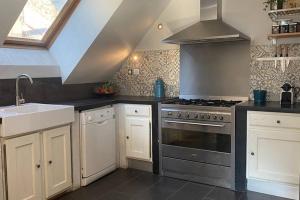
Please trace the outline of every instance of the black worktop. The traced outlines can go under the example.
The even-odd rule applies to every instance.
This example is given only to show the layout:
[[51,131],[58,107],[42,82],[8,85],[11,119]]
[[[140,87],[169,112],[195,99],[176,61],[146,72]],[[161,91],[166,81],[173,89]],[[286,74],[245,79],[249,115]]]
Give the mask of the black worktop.
[[147,104],[152,105],[169,99],[171,98],[158,98],[154,97],[138,96],[113,96],[109,97],[102,97],[86,99],[71,101],[58,102],[61,104],[66,105],[70,105],[74,106],[75,110],[80,111],[88,110],[91,109],[108,105],[119,104],[117,103],[134,104]]
[[300,103],[298,103],[291,105],[281,105],[279,101],[275,101],[267,102],[264,104],[255,104],[254,101],[248,101],[239,104],[236,106],[236,110],[237,112],[250,111],[255,111],[274,112],[295,113],[300,113]]

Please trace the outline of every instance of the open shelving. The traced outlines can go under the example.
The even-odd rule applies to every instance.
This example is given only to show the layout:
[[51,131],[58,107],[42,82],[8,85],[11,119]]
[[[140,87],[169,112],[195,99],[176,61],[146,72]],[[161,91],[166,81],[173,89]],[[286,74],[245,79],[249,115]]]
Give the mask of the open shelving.
[[291,16],[300,15],[300,7],[298,7],[296,8],[283,9],[273,10],[269,11],[268,14],[273,21],[275,21],[282,18],[287,18],[285,17]]
[[277,67],[277,63],[280,62],[280,64],[282,72],[285,72],[286,69],[289,65],[291,60],[292,61],[299,61],[300,59],[300,57],[261,57],[263,58],[258,58],[255,60],[260,61],[272,61],[274,62],[274,66],[275,68]]
[[[300,22],[300,7],[295,7],[297,8],[280,9],[276,10],[270,10],[268,13],[269,17],[275,22],[281,19],[285,19],[285,20],[289,19],[293,19],[297,18]],[[274,40],[283,39],[287,38],[300,37],[300,32],[295,32],[293,33],[287,33],[273,34],[269,34],[268,37],[269,40]]]
[[269,40],[274,39],[280,39],[289,38],[296,37],[300,37],[300,32],[297,32],[293,33],[289,33],[273,34],[269,34],[268,37]]

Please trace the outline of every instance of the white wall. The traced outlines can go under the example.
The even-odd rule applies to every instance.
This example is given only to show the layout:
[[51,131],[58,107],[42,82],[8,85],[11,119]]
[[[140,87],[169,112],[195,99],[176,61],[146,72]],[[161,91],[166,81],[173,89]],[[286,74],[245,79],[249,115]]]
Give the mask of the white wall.
[[25,73],[30,74],[33,78],[52,77],[60,77],[60,71],[59,67],[54,59],[53,59],[48,50],[21,49],[5,48],[0,48],[0,79],[9,79],[16,78],[18,74]]
[[109,0],[109,4],[107,0],[83,0],[85,1],[80,1],[80,3],[73,14],[64,27],[62,31],[50,49],[50,51],[53,56],[57,61],[61,68],[62,76],[63,80],[67,79],[69,75],[77,65],[104,27],[118,7],[119,7],[123,0]]
[[[200,19],[200,0],[172,0],[167,7],[162,13],[158,19],[153,26],[144,37],[139,44],[136,49],[139,50],[164,49],[171,49],[178,48],[178,45],[165,44],[161,43],[162,40],[175,33],[199,21]],[[164,27],[162,30],[157,30],[157,24],[162,23]]]
[[0,46],[2,45],[15,22],[27,1],[28,0],[1,0],[0,3],[0,26],[1,24],[0,33]]
[[[145,50],[168,49],[178,48],[178,45],[171,45],[162,43],[161,41],[171,35],[198,21],[200,18],[200,0],[171,0],[171,2],[155,23],[151,30],[147,33],[135,50]],[[272,22],[268,16],[266,11],[263,10],[263,2],[266,0],[223,0],[223,20],[252,38],[252,44],[272,44],[267,38],[267,35],[271,33]],[[282,43],[286,43],[299,42],[299,39],[291,39],[287,40],[283,40]],[[163,22],[164,30],[158,30],[156,25]]]
[[108,21],[99,34],[94,40],[94,42],[86,52],[84,56],[80,57],[80,62],[76,65],[71,73],[64,82],[66,83],[87,83],[111,80],[113,76],[119,69],[121,64],[136,47],[137,45],[160,15],[165,8],[169,4],[170,0],[124,0]]

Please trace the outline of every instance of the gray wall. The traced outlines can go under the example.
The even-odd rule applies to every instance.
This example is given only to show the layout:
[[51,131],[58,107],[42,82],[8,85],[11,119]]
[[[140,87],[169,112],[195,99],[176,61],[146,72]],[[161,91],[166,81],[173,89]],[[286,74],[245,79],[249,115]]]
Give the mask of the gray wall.
[[[98,97],[93,94],[94,89],[98,84],[94,83],[88,84],[77,84],[63,85],[61,78],[35,78],[33,85],[30,85],[29,81],[25,79],[20,79],[20,91],[23,95],[27,102],[46,103],[60,103],[60,102],[84,99]],[[15,104],[15,98],[16,94],[15,87],[16,82],[15,79],[5,79],[0,81],[0,106],[12,105]]]
[[249,96],[250,56],[250,42],[235,42],[233,43],[219,43],[213,44],[191,45],[181,45],[180,66],[180,96],[188,95],[211,96],[241,96],[245,97]]

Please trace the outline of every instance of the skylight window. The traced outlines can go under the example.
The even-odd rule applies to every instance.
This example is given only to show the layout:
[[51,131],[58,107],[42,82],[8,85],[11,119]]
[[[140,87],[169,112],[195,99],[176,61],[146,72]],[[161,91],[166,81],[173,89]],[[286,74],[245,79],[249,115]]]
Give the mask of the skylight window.
[[79,1],[80,0],[28,0],[23,10],[15,23],[13,27],[8,35],[8,39],[6,40],[6,44],[15,44],[33,46],[42,46],[46,47],[50,45],[56,35],[59,31],[61,27],[70,15]]

